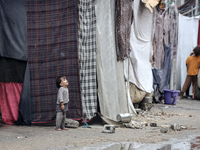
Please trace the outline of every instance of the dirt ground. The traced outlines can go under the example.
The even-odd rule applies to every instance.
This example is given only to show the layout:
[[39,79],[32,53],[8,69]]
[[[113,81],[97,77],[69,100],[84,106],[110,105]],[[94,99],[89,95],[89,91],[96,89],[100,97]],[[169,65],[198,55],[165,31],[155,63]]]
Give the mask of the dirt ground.
[[[176,105],[154,104],[151,110],[146,112],[142,112],[134,117],[134,121],[147,122],[148,126],[144,126],[140,129],[137,129],[121,127],[115,127],[115,133],[102,133],[103,129],[103,125],[101,121],[95,120],[88,124],[92,128],[83,128],[82,124],[77,128],[69,128],[68,130],[58,131],[55,130],[55,126],[51,125],[40,126],[36,125],[28,126],[23,126],[7,125],[1,124],[0,129],[0,150],[55,150],[71,150],[88,149],[103,149],[102,146],[103,145],[114,143],[130,142],[149,143],[157,143],[171,140],[172,138],[177,139],[181,139],[186,138],[190,136],[200,136],[200,100],[185,99],[181,100],[178,98]],[[168,129],[167,133],[160,133],[161,126],[166,125],[173,125],[178,124],[185,126],[180,131],[176,131],[170,128],[164,128]],[[149,123],[156,123],[158,127],[151,127]]]

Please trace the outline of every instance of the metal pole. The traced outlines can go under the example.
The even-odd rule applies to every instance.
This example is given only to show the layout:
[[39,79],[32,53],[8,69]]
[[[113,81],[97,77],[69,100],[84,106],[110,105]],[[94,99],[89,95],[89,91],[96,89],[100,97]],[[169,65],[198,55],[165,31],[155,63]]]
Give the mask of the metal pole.
[[195,15],[197,15],[199,8],[199,0],[196,0],[196,4]]

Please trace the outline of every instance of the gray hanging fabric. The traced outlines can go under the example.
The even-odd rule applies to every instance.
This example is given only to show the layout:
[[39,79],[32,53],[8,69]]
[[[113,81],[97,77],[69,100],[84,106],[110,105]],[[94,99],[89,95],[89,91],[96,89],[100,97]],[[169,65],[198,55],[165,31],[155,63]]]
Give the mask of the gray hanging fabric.
[[155,92],[158,87],[159,92],[162,93],[164,89],[168,89],[169,87],[170,77],[171,69],[170,56],[171,58],[170,49],[170,45],[171,47],[170,43],[168,46],[164,46],[165,50],[165,57],[164,61],[163,68],[159,70],[160,69],[152,69],[153,73],[153,87]]

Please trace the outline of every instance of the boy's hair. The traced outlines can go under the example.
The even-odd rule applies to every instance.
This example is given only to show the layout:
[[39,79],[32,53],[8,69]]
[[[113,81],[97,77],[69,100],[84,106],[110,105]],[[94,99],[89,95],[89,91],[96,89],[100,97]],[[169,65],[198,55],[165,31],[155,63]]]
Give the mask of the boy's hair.
[[62,79],[66,79],[66,76],[60,76],[56,78],[56,87],[59,88],[61,87],[60,84],[62,81],[61,79],[64,78]]
[[193,52],[194,52],[196,56],[200,56],[200,46],[196,46],[193,50]]

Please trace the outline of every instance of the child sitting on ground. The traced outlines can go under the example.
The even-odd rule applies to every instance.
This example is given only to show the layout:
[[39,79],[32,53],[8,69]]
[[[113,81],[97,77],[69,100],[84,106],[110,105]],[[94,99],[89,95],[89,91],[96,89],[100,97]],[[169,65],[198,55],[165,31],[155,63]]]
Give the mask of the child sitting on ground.
[[57,99],[56,106],[56,130],[60,131],[63,130],[67,130],[67,128],[65,128],[66,111],[68,111],[69,94],[68,88],[68,84],[69,84],[65,76],[61,76],[56,79],[56,85],[58,89]]

